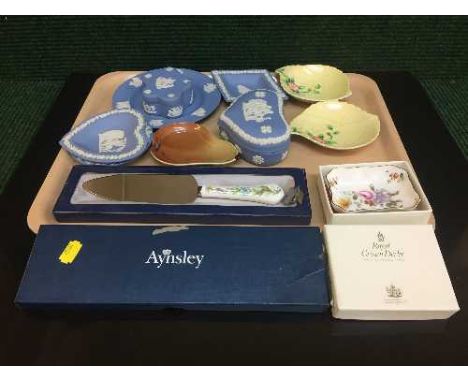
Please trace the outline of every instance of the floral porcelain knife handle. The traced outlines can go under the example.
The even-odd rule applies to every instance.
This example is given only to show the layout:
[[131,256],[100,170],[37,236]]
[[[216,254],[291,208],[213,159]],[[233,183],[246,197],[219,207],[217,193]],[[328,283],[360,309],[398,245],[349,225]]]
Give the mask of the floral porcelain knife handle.
[[264,184],[266,185],[248,186],[222,186],[206,185],[199,187],[199,195],[203,198],[232,199],[235,200],[240,200],[272,205],[278,204],[285,198],[285,193],[281,187],[275,184]]

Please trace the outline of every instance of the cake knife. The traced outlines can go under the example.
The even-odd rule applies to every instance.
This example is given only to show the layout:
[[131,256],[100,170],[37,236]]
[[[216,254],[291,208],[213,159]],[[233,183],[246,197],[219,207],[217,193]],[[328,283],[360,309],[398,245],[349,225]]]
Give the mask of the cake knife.
[[137,202],[159,204],[186,204],[194,202],[197,197],[246,201],[270,205],[276,205],[280,204],[291,205],[301,201],[302,197],[300,190],[293,188],[285,192],[282,187],[276,184],[246,185],[199,185],[194,177],[190,175],[142,174],[125,173],[127,174],[114,174],[85,181],[82,186],[84,190],[98,197],[114,201]]

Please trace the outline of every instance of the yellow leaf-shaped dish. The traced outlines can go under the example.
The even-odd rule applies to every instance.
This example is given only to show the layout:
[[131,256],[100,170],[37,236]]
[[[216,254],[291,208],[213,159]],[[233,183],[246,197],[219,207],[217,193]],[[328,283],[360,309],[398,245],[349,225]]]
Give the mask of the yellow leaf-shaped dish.
[[279,75],[281,85],[288,94],[297,99],[308,102],[335,100],[342,99],[351,95],[349,80],[345,73],[334,67],[325,65],[289,65],[275,70]]
[[353,149],[365,146],[371,143],[378,137],[380,130],[380,122],[378,116],[367,112],[349,103],[336,101],[329,101],[327,102],[320,102],[310,106],[303,112],[291,121],[291,134],[299,135],[319,145],[333,149],[340,150],[344,150]]

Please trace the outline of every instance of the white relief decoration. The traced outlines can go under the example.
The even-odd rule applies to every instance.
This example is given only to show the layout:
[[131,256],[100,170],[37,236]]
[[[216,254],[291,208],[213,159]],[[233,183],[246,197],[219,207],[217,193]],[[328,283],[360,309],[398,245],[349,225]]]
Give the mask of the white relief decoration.
[[129,82],[129,86],[133,86],[133,87],[137,88],[141,87],[143,83],[141,79],[138,77],[133,77]]
[[213,83],[208,83],[206,84],[205,84],[203,88],[206,93],[212,93],[215,89],[216,91],[216,85]]
[[116,109],[124,109],[131,108],[130,102],[128,101],[120,101],[122,102],[117,102],[116,105]]
[[144,102],[143,103],[143,109],[144,109],[146,113],[151,114],[156,114],[157,110],[155,105],[150,105]]
[[238,86],[237,84],[237,89],[239,93],[240,94],[244,94],[250,91],[250,90],[252,90],[247,87],[243,85],[239,84]]
[[266,95],[266,93],[262,91],[257,91],[255,94],[256,97],[260,98],[264,98]]
[[157,89],[164,89],[173,87],[176,80],[173,78],[167,77],[163,77],[161,76],[157,78],[155,82],[155,85]]
[[264,162],[264,158],[262,156],[258,155],[254,155],[252,158],[252,162],[258,165],[263,164]]
[[192,89],[190,98],[189,102],[190,106],[193,102],[194,93]]
[[159,127],[163,125],[163,121],[162,120],[158,120],[154,119],[152,120],[150,120],[149,125],[153,127]]
[[[217,84],[223,96],[227,102],[233,102],[238,96],[230,94],[226,86],[225,81],[223,77],[226,75],[236,75],[255,74],[263,78],[267,81],[269,85],[276,93],[280,95],[282,99],[289,99],[277,83],[273,76],[266,70],[229,70],[225,71],[213,71],[211,72],[215,81]],[[258,96],[258,98],[262,98],[265,96]]]
[[109,153],[117,152],[121,152],[125,148],[127,139],[126,141],[125,133],[123,130],[119,130],[115,129],[116,130],[109,130],[105,132],[98,134],[99,140],[99,153],[111,152]]
[[[62,138],[61,143],[63,146],[83,163],[90,163],[89,160],[94,162],[99,161],[113,161],[122,162],[136,157],[142,154],[146,149],[151,141],[148,134],[142,134],[146,129],[143,116],[133,109],[116,109],[97,116],[90,119],[73,129]],[[87,151],[75,145],[73,142],[74,137],[82,131],[90,127],[99,120],[104,119],[111,115],[115,115],[116,114],[129,114],[135,117],[137,121],[137,124],[133,132],[136,142],[135,148],[125,152],[114,154],[99,154]]]
[[222,138],[226,140],[229,140],[229,138],[226,132],[224,131],[220,131],[220,133],[219,133]]
[[179,117],[183,112],[183,107],[181,106],[177,106],[170,108],[168,112],[168,117],[174,118],[175,117]]
[[203,108],[201,107],[199,108],[193,112],[192,111],[192,115],[199,116],[197,117],[202,117],[206,115],[206,110]]
[[282,160],[283,160],[287,157],[288,153],[288,151],[286,151],[282,154],[281,159]]
[[176,69],[177,72],[181,74],[185,74],[184,73],[182,69]]
[[240,154],[242,154],[242,151],[239,145],[235,144],[234,145],[239,153]]
[[266,100],[258,99],[252,99],[242,104],[244,117],[245,121],[263,122],[272,118],[265,116],[269,114],[274,114],[271,107]]
[[265,134],[267,134],[272,133],[272,126],[268,125],[262,125],[260,128],[262,133]]
[[250,134],[245,131],[243,127],[240,126],[229,117],[226,113],[234,106],[232,105],[222,113],[220,117],[220,121],[224,127],[226,129],[230,130],[235,136],[239,136],[241,139],[253,144],[257,145],[264,146],[276,145],[284,142],[290,139],[290,130],[282,112],[283,106],[283,102],[281,97],[277,97],[277,103],[279,114],[280,119],[286,128],[283,134],[279,136],[271,137],[267,137],[261,138]]
[[168,72],[170,72],[174,70],[174,68],[172,67],[167,67],[165,70]]
[[153,92],[149,89],[145,89],[144,92],[146,94],[150,94]]
[[144,77],[147,78],[151,78],[152,76],[152,74],[151,73],[147,73],[147,75],[146,73]]
[[183,83],[187,84],[188,82],[189,84],[190,80],[186,79],[182,81],[184,82]]
[[175,96],[175,94],[173,93],[171,93],[169,94],[168,95],[169,98],[174,98]]

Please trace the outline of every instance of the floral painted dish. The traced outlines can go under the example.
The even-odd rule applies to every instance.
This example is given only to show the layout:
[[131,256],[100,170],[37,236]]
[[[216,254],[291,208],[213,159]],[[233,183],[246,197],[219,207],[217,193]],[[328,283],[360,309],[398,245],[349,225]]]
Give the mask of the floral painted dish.
[[209,116],[218,106],[221,100],[221,95],[212,79],[208,76],[194,70],[166,67],[145,72],[133,77],[121,84],[113,94],[113,106],[118,109],[134,109],[142,113],[148,125],[154,130],[164,125],[183,121],[196,122]]
[[152,156],[161,163],[177,166],[188,165],[224,165],[235,161],[238,154],[236,147],[231,143],[217,137],[204,127],[198,124],[186,122],[181,122],[173,124],[166,125],[153,134],[153,143],[150,151]]
[[351,92],[348,77],[340,70],[334,67],[325,65],[289,65],[276,70],[279,76],[282,88],[291,96],[302,101],[311,102],[343,99],[351,95]]
[[312,105],[291,121],[291,134],[301,136],[321,146],[337,150],[346,150],[359,148],[370,144],[377,138],[380,132],[380,121],[377,115],[368,113],[354,105],[345,102],[335,101],[329,101],[327,102],[320,102]]
[[221,92],[223,97],[226,102],[232,102],[240,96],[250,91],[263,89],[264,90],[270,90],[279,94],[285,101],[289,98],[287,96],[282,90],[280,86],[276,82],[271,73],[266,70],[260,69],[253,69],[251,70],[215,70],[211,72],[213,78]]
[[74,128],[61,139],[60,144],[72,157],[81,163],[86,164],[111,165],[120,165],[135,159],[144,154],[151,144],[152,129],[148,128],[141,113],[131,109],[120,110],[116,109],[96,116],[86,121]]
[[333,169],[327,174],[326,179],[327,187],[331,197],[331,204],[334,211],[348,213],[353,212],[379,212],[401,210],[411,210],[416,208],[421,200],[419,194],[415,191],[406,171],[399,167],[391,165],[384,166],[371,166],[341,167]]

